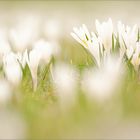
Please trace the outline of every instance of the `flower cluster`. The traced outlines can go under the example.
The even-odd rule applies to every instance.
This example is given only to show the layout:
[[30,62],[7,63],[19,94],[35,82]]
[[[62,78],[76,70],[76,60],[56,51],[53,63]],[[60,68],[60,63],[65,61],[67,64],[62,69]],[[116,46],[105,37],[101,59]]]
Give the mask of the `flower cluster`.
[[51,58],[58,53],[58,49],[59,49],[58,45],[54,42],[50,41],[46,41],[46,39],[42,37],[37,36],[38,31],[37,33],[38,27],[36,21],[38,21],[31,17],[21,21],[14,27],[13,27],[7,31],[8,30],[4,28],[0,30],[0,64],[2,68],[4,71],[5,76],[7,80],[12,86],[12,87],[16,87],[21,83],[23,76],[23,72],[26,66],[28,66],[32,77],[33,85],[33,89],[36,90],[37,86],[37,73],[39,65],[43,64],[46,65],[50,62]]
[[128,26],[126,26],[119,21],[117,27],[117,32],[115,32],[113,28],[113,24],[111,19],[107,19],[109,20],[106,22],[100,23],[97,19],[95,23],[96,27],[96,32],[92,32],[90,33],[85,25],[83,23],[83,26],[78,29],[79,28],[73,28],[74,33],[73,31],[71,34],[73,37],[75,39],[92,55],[98,67],[99,66],[100,67],[102,62],[116,50],[119,54],[120,61],[124,58],[131,62],[137,72],[139,70],[140,62],[140,49],[139,34],[137,25],[134,25],[132,28]]

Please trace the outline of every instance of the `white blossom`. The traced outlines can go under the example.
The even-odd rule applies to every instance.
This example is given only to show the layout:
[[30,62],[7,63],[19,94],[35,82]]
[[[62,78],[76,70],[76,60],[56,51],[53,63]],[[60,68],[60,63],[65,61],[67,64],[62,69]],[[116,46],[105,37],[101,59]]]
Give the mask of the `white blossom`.
[[28,56],[25,54],[27,57],[26,57],[27,59],[26,60],[30,70],[32,77],[34,90],[36,90],[37,86],[37,74],[38,68],[40,64],[45,64],[47,65],[50,61],[53,54],[53,48],[52,44],[42,39],[34,43],[33,48],[29,53],[29,56]]
[[88,46],[87,42],[90,41],[91,41],[91,36],[85,24],[83,24],[82,27],[79,28],[79,29],[75,27],[73,29],[74,33],[72,32],[71,34],[75,40],[76,40],[82,45],[86,48],[88,48]]
[[4,104],[8,102],[9,102],[10,98],[11,100],[12,94],[12,90],[10,84],[8,83],[9,82],[4,79],[0,79],[0,104]]
[[100,66],[101,60],[101,55],[103,55],[103,49],[101,44],[100,43],[99,39],[95,34],[93,31],[91,34],[90,34],[86,26],[83,24],[82,28],[81,26],[80,29],[76,28],[73,28],[74,31],[75,32],[70,34],[73,36],[74,40],[75,39],[84,47],[91,53],[94,58],[96,63],[97,63],[98,66]]
[[89,69],[84,72],[83,77],[82,84],[82,88],[85,93],[88,97],[92,99],[93,98],[97,100],[98,101],[104,101],[110,98],[118,87],[120,81],[121,81],[123,69],[121,62],[119,58],[112,57],[108,57],[104,62],[100,68],[98,69]]
[[0,65],[2,62],[2,60],[4,56],[5,55],[11,51],[11,49],[10,45],[8,41],[6,29],[0,29]]
[[118,30],[119,38],[120,48],[120,52],[122,56],[123,56],[125,53],[129,60],[131,58],[136,48],[137,41],[138,37],[138,29],[137,25],[134,25],[132,28],[128,26],[126,26],[119,21],[118,24]]
[[3,60],[4,64],[4,69],[5,75],[7,79],[12,85],[16,86],[20,84],[22,77],[22,72],[19,62],[18,62],[15,54],[11,52],[9,53],[5,56],[4,56]]
[[99,37],[101,42],[104,47],[105,51],[110,52],[110,51],[112,48],[112,40],[113,30],[113,26],[111,18],[109,18],[107,22],[100,23],[97,19],[95,22],[96,28],[98,36]]
[[56,93],[58,97],[62,103],[63,105],[68,104],[72,104],[75,99],[76,94],[77,82],[78,75],[76,70],[71,66],[67,64],[62,63],[58,63],[58,64],[54,66],[52,70],[53,70],[53,78],[54,86],[56,90],[57,93]]
[[34,17],[28,16],[30,17],[26,16],[27,17],[23,19],[25,20],[20,20],[18,21],[16,26],[10,29],[9,34],[9,38],[12,45],[12,49],[17,52],[21,52],[25,51],[25,50],[30,48],[33,41],[36,39],[38,30],[38,23],[36,18]]
[[42,39],[38,40],[38,41],[34,43],[34,47],[33,48],[37,51],[40,56],[41,62],[43,62],[47,64],[50,60],[53,53],[53,48],[52,44]]
[[29,67],[31,73],[33,84],[33,89],[36,90],[37,86],[37,73],[40,60],[41,57],[39,52],[35,49],[31,50],[29,53],[29,57],[27,59],[27,63]]

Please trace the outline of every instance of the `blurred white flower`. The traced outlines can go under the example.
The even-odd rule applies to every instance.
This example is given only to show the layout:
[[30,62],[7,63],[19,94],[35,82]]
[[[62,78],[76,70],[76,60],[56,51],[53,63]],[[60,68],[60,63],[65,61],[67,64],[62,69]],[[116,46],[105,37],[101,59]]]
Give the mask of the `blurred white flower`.
[[6,29],[0,29],[0,64],[2,64],[2,62],[3,56],[11,51],[10,45],[9,45],[7,36]]
[[49,63],[50,60],[53,53],[53,48],[52,44],[42,39],[41,39],[36,42],[34,44],[33,48],[39,53],[41,61],[42,62],[47,63],[45,64]]
[[58,63],[58,64],[54,66],[52,70],[53,70],[53,78],[54,86],[56,90],[56,94],[57,94],[59,99],[63,106],[64,105],[73,103],[74,100],[76,95],[77,81],[78,75],[75,69],[69,65],[67,64],[62,63]]
[[100,69],[89,69],[85,71],[83,75],[82,86],[83,91],[87,94],[88,97],[92,99],[93,98],[97,99],[99,101],[103,101],[110,98],[117,88],[120,83],[122,77],[123,67],[119,58],[112,57],[108,57],[104,62]]
[[22,72],[19,62],[18,62],[15,54],[11,52],[10,53],[4,56],[3,61],[4,65],[4,69],[5,75],[7,79],[12,85],[16,86],[20,84],[22,77]]
[[112,40],[113,30],[113,26],[111,18],[109,18],[107,22],[100,23],[97,19],[95,22],[96,28],[98,36],[101,42],[104,47],[105,51],[110,52],[110,51],[112,48]]
[[52,19],[48,20],[45,22],[45,24],[44,31],[45,35],[49,41],[57,41],[61,38],[62,34],[62,26],[60,22],[60,21]]
[[0,110],[0,139],[25,139],[26,137],[26,126],[25,122],[21,116],[15,112],[12,112],[4,110]]
[[10,98],[11,100],[12,94],[12,90],[10,84],[8,83],[9,82],[4,79],[1,79],[0,82],[0,105],[1,103],[4,104],[8,102],[9,102]]
[[33,83],[34,90],[36,90],[37,86],[37,75],[38,67],[41,63],[44,64],[48,64],[50,61],[53,54],[53,49],[54,49],[51,43],[44,41],[46,40],[41,39],[39,40],[38,41],[34,43],[33,48],[29,53],[29,58],[28,55],[25,54],[25,58],[29,67],[29,68],[31,72]]
[[37,73],[40,60],[41,57],[39,52],[35,49],[31,50],[29,53],[29,57],[27,59],[27,63],[29,67],[31,73],[33,84],[33,89],[36,90],[37,86]]
[[59,57],[61,54],[61,49],[60,45],[56,42],[52,42],[54,41],[50,42],[49,43],[52,49],[52,53],[53,57]]
[[7,41],[0,38],[0,65],[2,62],[2,58],[3,60],[4,55],[8,54],[11,50],[9,43]]
[[15,28],[12,28],[9,33],[9,38],[12,44],[13,50],[17,52],[20,51],[18,52],[22,52],[29,48],[32,43],[37,36],[38,24],[37,19],[34,17],[29,17],[25,18],[23,21],[23,19],[20,21],[18,23]]

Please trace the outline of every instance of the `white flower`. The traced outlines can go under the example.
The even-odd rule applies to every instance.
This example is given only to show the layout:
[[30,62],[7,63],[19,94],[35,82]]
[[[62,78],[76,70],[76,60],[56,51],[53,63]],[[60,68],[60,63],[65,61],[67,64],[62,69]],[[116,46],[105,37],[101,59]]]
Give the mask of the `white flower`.
[[5,75],[8,81],[15,86],[19,85],[20,81],[21,83],[22,75],[22,71],[18,61],[17,60],[16,55],[14,53],[10,52],[10,53],[5,56],[4,56],[3,60],[4,64],[4,69]]
[[46,40],[41,39],[39,40],[38,41],[34,43],[33,48],[33,49],[28,52],[26,49],[24,52],[17,52],[15,55],[16,59],[18,60],[24,70],[25,67],[27,63],[28,64],[31,74],[33,83],[33,87],[35,91],[37,87],[37,74],[38,68],[40,64],[47,64],[49,63],[51,58],[54,53],[54,51],[53,53],[55,47],[51,43],[44,41]]
[[97,65],[100,66],[103,58],[104,59],[108,54],[109,56],[112,49],[112,42],[113,30],[113,26],[112,21],[110,18],[107,22],[103,22],[101,25],[97,19],[96,22],[95,21],[97,31],[97,35],[93,32],[90,34],[86,26],[83,23],[83,26],[78,29],[73,27],[74,33],[71,33],[71,34],[73,37],[75,39],[91,53],[94,58]]
[[11,50],[10,46],[8,42],[9,41],[4,40],[0,38],[0,63],[2,63],[2,58],[3,60],[4,55],[8,54]]
[[10,52],[11,50],[10,46],[8,42],[7,34],[6,29],[0,29],[0,65],[2,62],[3,56]]
[[29,48],[32,43],[37,36],[37,28],[38,26],[37,19],[36,19],[33,17],[28,17],[23,20],[19,21],[16,27],[11,29],[9,33],[9,38],[12,44],[12,47],[14,51],[18,52],[22,52]]
[[98,36],[99,37],[101,42],[104,47],[104,48],[107,52],[111,52],[110,51],[112,48],[112,42],[113,28],[112,20],[109,18],[107,22],[99,23],[98,19],[97,21],[96,19],[95,23]]
[[97,36],[96,36],[94,32],[91,33],[91,36],[86,26],[83,24],[82,28],[81,26],[80,29],[74,28],[73,27],[74,33],[71,33],[71,34],[73,37],[75,39],[84,47],[91,53],[95,60],[98,66],[100,66],[101,60],[100,55],[103,55],[103,50],[102,45],[101,45],[99,40]]
[[47,64],[49,63],[53,53],[53,48],[52,44],[49,44],[51,43],[45,41],[42,39],[34,43],[33,49],[29,52],[29,57],[26,57],[27,56],[25,53],[25,57],[28,58],[26,60],[30,70],[32,77],[34,90],[36,90],[37,86],[37,73],[39,64]]
[[92,32],[91,35],[92,33],[91,42],[88,43],[89,47],[88,49],[91,54],[92,54],[96,61],[98,66],[102,65],[101,64],[101,58],[102,58],[104,54],[103,53],[103,47],[100,43],[99,40],[95,34],[95,33]]
[[119,21],[118,24],[118,32],[119,38],[120,48],[120,52],[122,56],[126,53],[126,55],[128,58],[129,59],[131,58],[136,48],[137,41],[138,37],[138,29],[137,25],[134,25],[132,28],[128,26],[126,26]]
[[53,48],[52,44],[42,39],[38,40],[38,41],[34,43],[34,47],[33,48],[39,53],[41,60],[41,62],[43,62],[47,64],[50,60],[53,53]]
[[73,103],[75,96],[77,85],[77,73],[75,69],[69,65],[67,64],[62,63],[58,63],[58,64],[54,66],[52,70],[53,70],[53,78],[54,86],[56,89],[56,91],[60,100],[65,107],[66,104],[70,104]]
[[2,104],[6,103],[11,99],[12,95],[12,91],[11,87],[7,81],[3,79],[1,79],[0,82],[0,105],[2,102]]
[[86,26],[85,25],[84,23],[82,26],[83,27],[78,28],[80,29],[74,27],[73,29],[74,33],[71,33],[71,34],[75,40],[76,40],[82,45],[86,48],[88,48],[88,46],[87,42],[90,41],[91,41],[91,36]]
[[108,57],[100,68],[101,69],[89,69],[84,72],[83,77],[82,84],[82,88],[83,90],[90,99],[94,98],[95,99],[98,101],[104,101],[110,98],[113,94],[117,88],[120,83],[119,82],[121,81],[123,68],[118,57],[117,59],[113,57]]
[[138,29],[137,25],[134,25],[132,28],[128,26],[125,27],[124,24],[123,24],[120,22],[118,22],[118,31],[119,35],[120,47],[120,52],[122,52],[124,56],[125,53],[127,57],[130,60],[136,71],[138,71],[138,70],[140,63],[140,57],[139,59],[140,51],[140,45],[139,45],[140,43],[138,41]]
[[39,52],[35,49],[31,50],[29,53],[29,57],[27,59],[27,63],[29,67],[31,73],[33,84],[33,89],[36,90],[37,86],[37,73],[40,60],[41,57]]
[[[117,25],[118,32],[118,36],[120,47],[120,51],[119,49],[120,53],[120,57],[123,58],[124,54],[126,53],[126,49],[123,36],[124,36],[125,32],[125,25],[120,22],[122,21],[119,21]],[[130,55],[130,57],[131,57],[131,56]]]
[[130,45],[131,48],[131,46],[135,48],[136,47],[136,43],[138,38],[138,29],[137,25],[134,25],[133,28],[132,28],[128,26],[126,26],[126,31],[123,36],[125,44],[126,44],[126,45],[128,49]]

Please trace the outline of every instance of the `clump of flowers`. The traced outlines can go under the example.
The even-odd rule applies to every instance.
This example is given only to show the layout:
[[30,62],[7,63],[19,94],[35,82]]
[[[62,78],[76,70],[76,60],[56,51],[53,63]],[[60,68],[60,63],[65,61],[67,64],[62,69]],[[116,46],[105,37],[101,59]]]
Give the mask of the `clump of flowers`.
[[113,49],[114,46],[112,38],[114,39],[113,36],[113,28],[112,21],[110,18],[107,22],[103,22],[101,25],[97,19],[96,22],[96,27],[97,33],[92,32],[90,33],[87,28],[86,25],[83,24],[83,26],[79,28],[81,29],[75,28],[73,28],[74,32],[70,34],[79,42],[79,43],[91,53],[94,58],[97,65],[98,66],[100,66],[103,58],[110,54]]
[[13,87],[18,87],[21,83],[22,80],[24,76],[24,72],[26,68],[27,65],[29,69],[31,74],[34,92],[37,88],[38,82],[38,67],[42,65],[48,65],[51,60],[52,56],[58,55],[60,51],[56,41],[56,44],[55,41],[49,42],[45,38],[40,38],[38,34],[40,34],[38,32],[39,22],[33,17],[28,17],[24,19],[26,20],[20,20],[18,21],[16,26],[12,27],[8,32],[6,29],[0,30],[0,64],[4,73],[5,77]]
[[83,23],[83,26],[79,28],[80,29],[74,27],[73,29],[74,33],[73,31],[71,34],[75,40],[76,40],[92,55],[98,67],[99,66],[100,67],[102,62],[109,56],[115,52],[119,53],[119,55],[120,61],[124,61],[122,60],[123,58],[127,58],[125,61],[129,61],[133,66],[136,71],[140,70],[139,69],[140,63],[140,51],[139,34],[137,25],[134,25],[133,28],[126,26],[119,21],[118,23],[117,30],[118,28],[117,32],[114,32],[113,29],[113,24],[111,19],[107,19],[109,20],[106,22],[100,23],[97,19],[95,23],[96,27],[96,32],[89,32],[86,26]]

